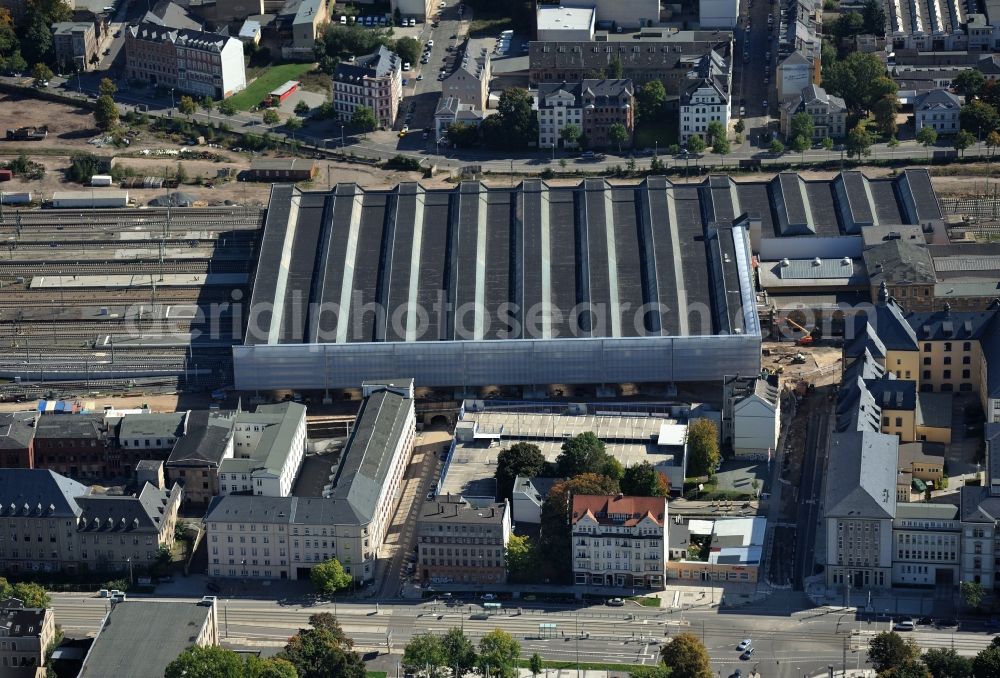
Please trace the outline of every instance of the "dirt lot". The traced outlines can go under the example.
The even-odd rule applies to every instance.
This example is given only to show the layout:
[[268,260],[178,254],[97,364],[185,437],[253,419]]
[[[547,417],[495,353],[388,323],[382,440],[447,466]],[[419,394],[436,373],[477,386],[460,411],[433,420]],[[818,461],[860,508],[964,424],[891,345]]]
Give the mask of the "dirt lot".
[[[49,126],[50,134],[46,140],[34,142],[0,142],[0,160],[6,160],[25,150],[32,160],[45,166],[47,172],[41,181],[26,181],[18,179],[5,183],[3,190],[13,192],[30,191],[49,198],[54,191],[81,189],[80,185],[64,183],[63,174],[73,153],[83,151],[106,157],[119,156],[118,162],[143,174],[162,176],[169,169],[171,174],[176,172],[177,159],[170,158],[122,157],[123,154],[135,155],[143,149],[191,149],[144,132],[126,149],[116,149],[112,146],[96,146],[87,142],[99,136],[90,111],[74,106],[45,101],[27,100],[7,94],[0,96],[0,119],[8,124],[15,120],[19,126]],[[328,176],[331,183],[355,181],[366,187],[383,187],[419,179],[418,173],[384,171],[363,165],[320,161],[318,175],[313,188],[326,188]],[[226,200],[264,204],[270,188],[268,184],[230,181],[218,184],[213,189],[185,184],[180,190],[193,196],[201,204],[221,204]],[[250,166],[250,155],[217,148],[208,149],[222,157],[220,162],[193,160],[183,160],[183,167],[189,177],[214,177],[218,169],[229,168],[239,171]],[[130,197],[139,204],[145,204],[151,199],[167,192],[161,189],[130,189]]]

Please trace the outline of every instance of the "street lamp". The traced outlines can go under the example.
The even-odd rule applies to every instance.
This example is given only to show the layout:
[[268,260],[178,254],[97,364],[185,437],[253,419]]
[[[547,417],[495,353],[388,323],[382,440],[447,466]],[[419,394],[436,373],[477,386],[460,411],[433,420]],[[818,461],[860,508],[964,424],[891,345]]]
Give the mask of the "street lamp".
[[134,583],[133,578],[133,573],[132,562],[130,557],[127,557],[126,560],[129,568],[129,572],[130,586]]
[[171,102],[171,111],[173,111],[175,107],[174,92],[174,88],[170,88]]

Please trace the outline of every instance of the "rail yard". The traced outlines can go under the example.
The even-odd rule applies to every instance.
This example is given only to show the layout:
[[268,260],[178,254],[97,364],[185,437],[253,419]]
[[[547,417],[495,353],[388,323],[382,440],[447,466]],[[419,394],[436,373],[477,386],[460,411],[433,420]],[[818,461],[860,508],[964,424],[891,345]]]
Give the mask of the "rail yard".
[[146,392],[215,388],[231,379],[231,346],[240,331],[240,321],[231,308],[245,298],[252,271],[263,211],[255,207],[232,206],[204,208],[53,211],[3,211],[0,217],[0,358],[0,395],[11,398],[89,391],[121,391],[139,387]]

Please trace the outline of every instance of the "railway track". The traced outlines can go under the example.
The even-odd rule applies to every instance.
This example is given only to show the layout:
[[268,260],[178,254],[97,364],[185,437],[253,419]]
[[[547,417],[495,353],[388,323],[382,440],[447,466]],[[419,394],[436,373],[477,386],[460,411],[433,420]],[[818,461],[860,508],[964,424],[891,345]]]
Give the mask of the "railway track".
[[247,273],[248,261],[230,260],[213,261],[204,259],[182,259],[180,260],[165,260],[162,264],[154,260],[107,260],[88,262],[4,261],[0,261],[0,277],[68,276],[79,275],[125,275],[147,273],[189,273],[193,274],[214,273]]

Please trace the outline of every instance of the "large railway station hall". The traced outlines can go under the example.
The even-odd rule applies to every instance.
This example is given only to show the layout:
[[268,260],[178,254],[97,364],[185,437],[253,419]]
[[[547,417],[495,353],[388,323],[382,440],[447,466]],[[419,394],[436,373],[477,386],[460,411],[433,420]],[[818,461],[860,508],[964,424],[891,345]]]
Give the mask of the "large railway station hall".
[[753,297],[749,232],[745,221],[726,200],[730,191],[674,183],[654,176],[639,184],[613,185],[602,179],[587,179],[573,186],[552,186],[530,179],[514,187],[494,188],[472,181],[441,190],[406,182],[388,190],[372,190],[346,183],[324,192],[306,192],[290,185],[273,186],[253,284],[244,342],[234,348],[235,387],[248,390],[353,388],[362,381],[406,375],[425,387],[543,386],[553,384],[675,383],[718,380],[727,372],[756,373],[760,364],[760,330]]

